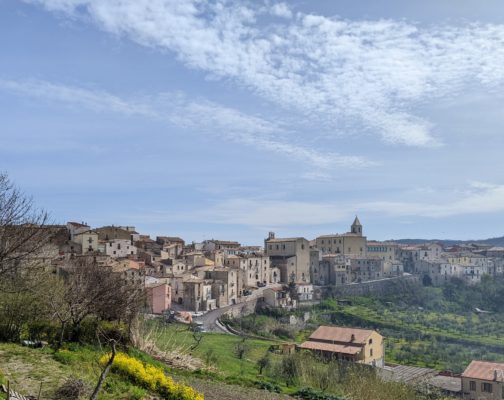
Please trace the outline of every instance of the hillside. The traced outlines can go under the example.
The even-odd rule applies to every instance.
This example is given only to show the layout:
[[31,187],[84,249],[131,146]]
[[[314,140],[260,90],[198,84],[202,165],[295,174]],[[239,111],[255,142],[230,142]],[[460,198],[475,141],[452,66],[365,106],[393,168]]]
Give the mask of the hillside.
[[463,240],[441,239],[391,239],[390,241],[402,244],[420,244],[432,242],[440,242],[447,246],[460,245],[476,244],[481,245],[498,246],[499,247],[504,246],[504,236],[498,237],[485,239],[471,240]]

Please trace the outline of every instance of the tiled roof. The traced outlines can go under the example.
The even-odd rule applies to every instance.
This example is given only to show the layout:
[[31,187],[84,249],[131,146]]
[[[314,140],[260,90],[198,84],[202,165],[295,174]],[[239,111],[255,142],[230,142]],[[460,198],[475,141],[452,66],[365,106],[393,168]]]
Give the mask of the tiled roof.
[[[317,330],[310,335],[309,340],[324,340],[336,342],[351,343],[357,343],[362,344],[366,343],[367,338],[375,331],[355,328],[336,327],[326,326],[320,326]],[[351,339],[353,334],[353,340]]]
[[504,363],[498,363],[482,361],[472,361],[466,369],[462,375],[462,377],[465,377],[490,381],[496,380],[500,382],[504,382]]
[[337,344],[322,343],[320,342],[307,341],[298,346],[303,349],[314,350],[326,351],[335,353],[352,354],[350,355],[358,354],[361,350],[361,348],[357,346],[349,346]]

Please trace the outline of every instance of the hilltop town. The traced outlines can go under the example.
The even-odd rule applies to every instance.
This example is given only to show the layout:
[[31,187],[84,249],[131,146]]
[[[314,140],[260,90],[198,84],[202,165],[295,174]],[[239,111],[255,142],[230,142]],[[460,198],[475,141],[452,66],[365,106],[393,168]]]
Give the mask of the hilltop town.
[[[344,296],[374,295],[383,291],[392,283],[406,294],[410,283],[430,287],[441,287],[455,280],[468,287],[480,284],[485,279],[500,279],[504,274],[504,248],[481,244],[470,244],[445,246],[440,242],[424,243],[416,245],[368,240],[359,218],[355,217],[348,232],[321,235],[313,239],[301,237],[284,238],[270,231],[261,246],[244,246],[237,241],[213,239],[188,243],[178,236],[158,236],[153,238],[131,226],[112,226],[93,227],[83,222],[69,222],[65,225],[19,225],[18,230],[36,231],[41,244],[30,256],[30,263],[42,264],[47,272],[62,276],[73,275],[76,266],[88,259],[100,269],[109,271],[117,282],[125,283],[130,290],[140,290],[146,295],[143,313],[152,318],[191,326],[194,332],[214,332],[242,337],[245,333],[237,329],[232,318],[244,318],[260,309],[291,316],[290,323],[310,320],[310,310],[328,299],[335,298],[342,305],[353,303]],[[307,351],[324,360],[355,363],[376,368],[382,379],[414,385],[421,382],[447,395],[472,399],[494,399],[491,393],[501,393],[503,364],[474,360],[462,375],[427,368],[385,363],[386,341],[378,326],[374,329],[351,326],[320,325],[302,343],[286,342],[280,348],[284,354]],[[480,314],[491,313],[474,305],[474,312]],[[305,314],[294,313],[298,310]]]
[[[367,282],[398,278],[410,279],[414,276],[426,285],[440,286],[454,278],[459,278],[469,285],[480,282],[483,276],[502,276],[504,272],[504,248],[481,245],[471,245],[443,247],[442,243],[429,243],[418,245],[404,245],[393,242],[369,241],[357,216],[347,233],[322,234],[311,241],[303,237],[281,238],[270,231],[262,246],[243,246],[237,241],[212,239],[197,243],[188,243],[180,237],[160,236],[153,238],[146,234],[138,233],[133,226],[116,226],[92,227],[84,223],[69,222],[65,225],[45,227],[52,240],[40,250],[41,257],[50,260],[55,270],[64,269],[68,260],[91,256],[102,266],[111,269],[121,277],[151,290],[151,313],[162,314],[176,305],[187,311],[207,311],[243,302],[251,296],[260,295],[271,307],[294,307],[298,304],[320,300],[323,296],[324,287],[354,285]],[[296,289],[295,293],[287,288],[292,284]]]

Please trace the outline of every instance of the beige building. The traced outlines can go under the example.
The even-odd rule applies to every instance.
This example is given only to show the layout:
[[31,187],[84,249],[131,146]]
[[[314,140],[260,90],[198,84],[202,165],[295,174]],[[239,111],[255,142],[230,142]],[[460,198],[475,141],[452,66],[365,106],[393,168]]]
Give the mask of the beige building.
[[265,256],[269,257],[271,266],[280,268],[281,274],[280,281],[284,283],[289,283],[293,282],[301,284],[310,282],[310,245],[308,240],[302,237],[292,238],[276,238],[274,233],[270,232],[269,236],[265,241]]
[[462,376],[462,391],[464,400],[500,400],[504,399],[504,363],[499,363],[483,361],[472,361],[463,373]]
[[91,230],[87,230],[73,235],[73,241],[81,246],[82,254],[97,252],[99,249],[98,234]]
[[319,282],[316,284],[335,285],[342,285],[351,283],[352,279],[351,270],[351,262],[350,258],[340,254],[327,254],[323,256],[318,269]]
[[191,276],[184,279],[183,284],[183,305],[186,310],[197,311],[208,311],[216,308],[216,301],[212,297],[212,281],[206,280],[192,276]]
[[383,260],[380,258],[375,258],[354,256],[350,258],[351,282],[363,282],[373,280],[382,279],[384,275]]
[[384,367],[384,338],[377,332],[373,330],[330,326],[321,326],[310,335],[309,339],[300,345],[299,348],[317,353],[327,358],[348,361],[380,367]]
[[317,237],[315,241],[317,249],[320,250],[321,254],[336,254],[351,255],[366,256],[367,252],[367,240],[365,236],[363,236],[363,228],[357,216],[351,226],[351,231],[343,234],[330,234]]
[[388,262],[393,263],[397,261],[398,257],[399,246],[395,243],[388,242],[368,241],[367,244],[367,255],[371,257],[381,258],[384,262]]

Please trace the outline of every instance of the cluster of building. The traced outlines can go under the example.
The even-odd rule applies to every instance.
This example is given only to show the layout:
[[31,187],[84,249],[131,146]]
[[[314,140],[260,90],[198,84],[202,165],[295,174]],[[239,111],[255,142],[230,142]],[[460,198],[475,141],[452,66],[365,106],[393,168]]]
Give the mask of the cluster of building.
[[422,276],[430,284],[437,286],[443,285],[448,282],[453,278],[457,278],[462,280],[469,284],[479,283],[483,276],[502,276],[504,273],[504,248],[478,244],[458,245],[448,247],[444,247],[439,243],[428,243],[428,244],[413,246],[404,246],[400,248],[400,260],[408,271]]
[[272,231],[264,241],[264,246],[242,246],[239,242],[209,239],[199,243],[186,243],[181,237],[161,236],[154,238],[138,233],[132,226],[108,226],[93,228],[84,223],[70,222],[64,225],[46,227],[51,231],[51,243],[44,247],[43,257],[60,266],[72,258],[93,256],[99,264],[110,268],[128,282],[146,286],[152,313],[161,314],[175,304],[188,311],[206,311],[246,301],[253,295],[260,296],[271,307],[293,308],[303,302],[318,301],[321,286],[338,286],[402,276],[405,272],[418,274],[434,285],[441,285],[456,276],[472,284],[480,281],[482,276],[503,274],[504,268],[504,249],[486,246],[456,246],[445,248],[437,242],[420,245],[404,245],[393,242],[368,241],[357,216],[347,233],[323,235],[311,240],[302,237],[278,238]]

